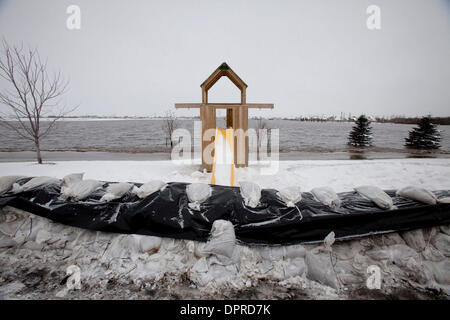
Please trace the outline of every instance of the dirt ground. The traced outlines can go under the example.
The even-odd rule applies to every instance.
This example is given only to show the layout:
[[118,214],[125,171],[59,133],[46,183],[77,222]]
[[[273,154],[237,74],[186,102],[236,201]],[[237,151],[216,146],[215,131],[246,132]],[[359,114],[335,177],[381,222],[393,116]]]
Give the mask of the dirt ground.
[[[294,300],[317,299],[316,292],[308,289],[298,288],[288,288],[270,280],[259,280],[256,285],[240,290],[233,289],[223,290],[220,294],[214,293],[208,294],[203,290],[199,290],[195,284],[189,279],[188,275],[172,277],[167,275],[159,281],[136,284],[131,281],[110,279],[104,287],[91,283],[82,285],[81,290],[71,290],[63,297],[56,297],[57,293],[65,288],[67,277],[64,272],[51,271],[47,268],[33,269],[23,268],[16,270],[7,265],[1,264],[0,269],[0,287],[4,294],[0,299],[37,299],[41,300],[56,299],[69,299],[80,300],[89,299],[112,300],[171,300],[175,299],[200,300],[212,299],[227,300],[264,300],[268,299],[283,300]],[[441,291],[430,288],[423,290],[407,286],[397,288],[367,289],[366,287],[354,288],[344,291],[338,292],[336,296],[327,297],[327,299],[376,300],[424,300],[449,299],[449,296]]]

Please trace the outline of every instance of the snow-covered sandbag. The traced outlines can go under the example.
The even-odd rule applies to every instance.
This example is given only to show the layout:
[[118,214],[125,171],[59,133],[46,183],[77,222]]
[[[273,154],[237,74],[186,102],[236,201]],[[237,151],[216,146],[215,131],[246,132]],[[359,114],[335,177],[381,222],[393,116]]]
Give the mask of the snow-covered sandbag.
[[231,259],[236,245],[235,243],[236,239],[233,225],[230,221],[222,220],[216,220],[213,224],[211,231],[210,238],[202,250],[206,253],[217,255],[221,255],[227,257]]
[[412,248],[418,252],[422,252],[426,247],[426,242],[421,229],[416,229],[418,230],[412,230],[404,232],[401,232],[400,235],[407,245]]
[[66,198],[71,198],[75,200],[83,200],[103,185],[100,181],[94,180],[81,180],[83,181],[76,182],[72,184],[68,187],[61,187],[61,194]]
[[106,201],[108,202],[120,198],[128,192],[133,186],[132,184],[124,182],[119,182],[121,183],[113,183],[107,186],[106,193],[105,193],[100,200],[101,201]]
[[40,176],[42,177],[37,177],[33,178],[24,184],[20,185],[16,183],[13,184],[13,189],[11,190],[15,193],[26,192],[45,185],[55,184],[56,185],[60,185],[62,181],[56,178],[44,176]]
[[364,197],[368,198],[370,200],[376,204],[379,207],[383,209],[391,209],[393,205],[393,202],[391,197],[385,192],[381,189],[377,187],[373,186],[360,186],[355,188],[354,189],[354,190]]
[[71,185],[80,181],[82,181],[84,174],[85,173],[72,173],[74,174],[70,174],[63,177],[62,182],[62,187],[68,187]]
[[447,257],[450,257],[450,236],[447,235],[443,233],[439,233],[432,239],[432,243],[436,249],[438,249],[441,253]]
[[412,186],[408,186],[406,187],[401,189],[396,192],[396,195],[405,198],[417,201],[423,203],[432,205],[437,203],[437,197],[430,191],[424,188],[416,187]]
[[260,186],[252,182],[246,181],[243,181],[239,182],[241,194],[244,200],[245,205],[254,208],[258,206],[261,196],[261,190]]
[[278,191],[277,196],[285,203],[287,207],[294,207],[297,202],[301,201],[301,191],[300,187],[294,186],[290,186],[292,187],[287,187],[282,189]]
[[140,252],[145,253],[154,253],[158,251],[161,246],[162,240],[160,237],[150,236],[142,236],[140,239],[139,244],[140,248]]
[[387,260],[394,263],[398,266],[402,267],[406,267],[412,257],[415,261],[419,261],[419,254],[412,248],[406,245],[400,244],[396,244],[398,245],[394,245],[383,247],[376,247],[372,249],[365,252],[368,257],[376,261]]
[[335,233],[332,231],[325,237],[324,242],[324,249],[329,252],[333,251],[332,250],[332,246],[335,242]]
[[200,204],[207,200],[211,195],[212,191],[210,186],[208,184],[202,183],[194,183],[192,184],[191,184],[186,187],[186,191],[189,201],[189,202],[188,206],[193,210],[199,211],[200,209]]
[[330,256],[327,254],[314,254],[311,252],[307,252],[305,258],[305,262],[307,266],[307,276],[309,279],[331,287],[335,289],[339,289],[340,285],[336,274],[333,267]]
[[0,194],[4,192],[9,191],[14,183],[21,178],[24,178],[21,176],[3,176],[1,177],[0,178]]
[[140,187],[139,188],[135,186],[132,191],[132,193],[136,194],[139,198],[143,199],[152,194],[165,188],[167,185],[166,183],[160,180],[153,180],[146,183],[145,183]]
[[318,187],[312,189],[311,192],[316,199],[323,204],[331,208],[337,208],[340,206],[341,202],[338,196],[334,190],[330,187]]

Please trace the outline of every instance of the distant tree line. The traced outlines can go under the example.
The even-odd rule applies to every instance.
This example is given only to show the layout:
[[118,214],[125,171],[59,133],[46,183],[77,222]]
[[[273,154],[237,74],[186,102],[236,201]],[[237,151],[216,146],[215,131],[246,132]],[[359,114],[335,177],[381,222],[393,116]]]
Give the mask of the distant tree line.
[[[416,117],[398,117],[388,118],[390,119],[375,117],[377,118],[375,118],[377,122],[386,123],[410,124],[416,124],[420,122],[422,118]],[[429,117],[429,118],[432,122],[433,123],[437,125],[450,125],[450,117]]]
[[[334,116],[310,116],[288,117],[268,117],[267,120],[289,120],[293,121],[316,122],[354,122],[357,118],[351,115],[346,116],[341,116],[341,118]],[[368,117],[368,119],[374,122],[383,123],[411,124],[416,124],[420,121],[421,117],[390,116],[392,117]],[[450,125],[450,117],[431,117],[431,121],[435,124],[440,125]],[[259,117],[252,117],[251,119],[257,120]]]

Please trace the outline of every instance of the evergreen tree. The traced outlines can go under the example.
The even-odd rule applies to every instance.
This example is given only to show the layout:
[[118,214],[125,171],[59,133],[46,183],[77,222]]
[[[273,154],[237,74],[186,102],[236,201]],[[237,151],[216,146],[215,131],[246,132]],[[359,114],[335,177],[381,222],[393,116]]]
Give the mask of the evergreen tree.
[[418,127],[414,128],[409,132],[409,136],[405,140],[405,146],[410,148],[431,149],[436,149],[440,148],[440,143],[441,137],[436,125],[431,122],[431,117],[427,116],[419,119]]
[[348,144],[354,146],[360,147],[371,146],[372,144],[372,130],[369,119],[365,115],[361,115],[355,122],[355,125],[350,133],[348,138],[349,140]]

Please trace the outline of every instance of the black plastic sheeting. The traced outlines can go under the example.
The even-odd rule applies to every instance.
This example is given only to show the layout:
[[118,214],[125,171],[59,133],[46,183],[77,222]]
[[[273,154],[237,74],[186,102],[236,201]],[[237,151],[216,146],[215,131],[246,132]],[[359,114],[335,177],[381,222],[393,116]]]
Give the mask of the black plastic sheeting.
[[[333,230],[337,240],[359,237],[376,234],[450,224],[450,204],[425,205],[418,202],[395,196],[395,191],[387,190],[397,208],[393,210],[384,210],[377,207],[369,200],[354,192],[347,192],[338,194],[342,202],[340,208],[332,209],[315,200],[311,193],[302,193],[302,200],[292,208],[288,207],[278,197],[275,189],[263,189],[259,206],[255,208],[245,207],[239,188],[213,185],[211,197],[201,205],[201,211],[194,211],[189,208],[186,190],[187,183],[169,183],[166,188],[143,199],[129,192],[120,199],[109,202],[99,202],[109,182],[105,182],[102,188],[96,191],[83,201],[63,200],[60,196],[60,186],[48,185],[35,190],[17,194],[5,193],[0,196],[0,206],[12,206],[66,225],[99,231],[129,234],[138,234],[201,241],[207,241],[214,220],[222,219],[233,222],[237,239],[246,244],[268,244],[275,245],[320,242]],[[439,198],[450,196],[450,191],[433,191]],[[23,184],[31,178],[20,179],[18,184]],[[142,184],[134,183],[138,187]]]

